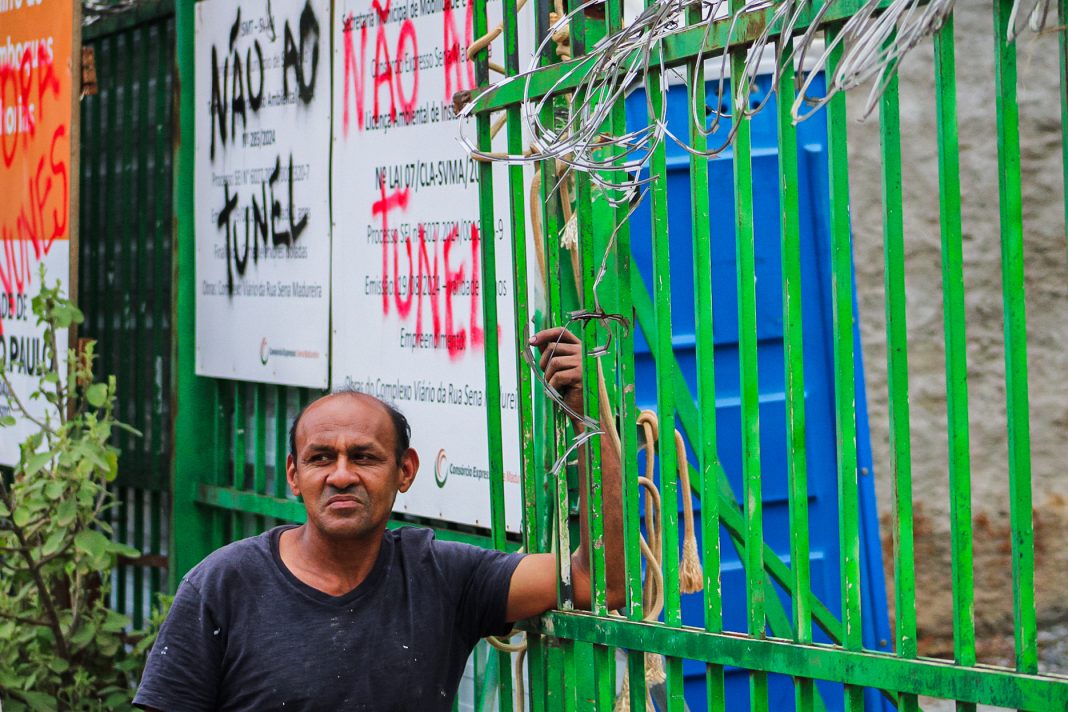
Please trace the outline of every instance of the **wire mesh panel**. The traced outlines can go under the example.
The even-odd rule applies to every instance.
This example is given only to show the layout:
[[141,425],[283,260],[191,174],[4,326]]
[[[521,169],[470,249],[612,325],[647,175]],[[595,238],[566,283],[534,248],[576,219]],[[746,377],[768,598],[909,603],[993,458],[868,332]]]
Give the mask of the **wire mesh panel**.
[[150,3],[87,27],[83,44],[94,52],[98,92],[82,98],[80,252],[78,258],[78,300],[86,318],[78,335],[99,341],[97,372],[117,376],[116,418],[138,430],[140,435],[117,429],[114,443],[120,448],[119,476],[113,487],[118,501],[110,517],[118,539],[142,551],[142,557],[119,565],[113,588],[114,607],[130,615],[136,628],[146,622],[155,594],[165,590],[169,531],[171,372],[172,263],[172,152],[174,19],[172,8],[160,3]]
[[[504,66],[492,65],[486,51],[474,53],[482,86],[466,108],[477,128],[472,153],[481,163],[481,220],[493,225],[495,192],[509,193],[516,283],[524,283],[527,260],[537,260],[545,284],[543,303],[516,289],[516,324],[538,319],[569,327],[584,339],[586,413],[597,413],[606,437],[590,439],[580,457],[587,458],[593,611],[575,612],[567,554],[577,541],[566,462],[580,436],[553,414],[555,397],[519,363],[526,547],[560,554],[560,607],[526,626],[531,709],[687,708],[733,709],[741,702],[753,709],[917,708],[919,694],[956,701],[959,710],[978,703],[1038,711],[1068,706],[1068,679],[1038,672],[1034,528],[1022,211],[1016,37],[1052,23],[1053,4],[994,1],[988,27],[993,35],[994,85],[981,88],[995,104],[998,165],[1008,467],[1003,489],[1010,513],[1015,654],[1012,668],[978,665],[973,560],[966,318],[963,303],[960,156],[957,122],[953,3],[890,1],[648,3],[625,21],[621,3],[535,4],[537,65],[522,73],[517,55],[516,2],[503,1]],[[953,614],[953,659],[919,657],[913,499],[905,259],[898,65],[917,46],[933,54],[930,76],[936,87],[938,201],[940,206]],[[858,337],[850,208],[850,143],[845,90],[863,85],[880,129],[887,360],[890,446],[895,632],[872,643],[870,542],[865,543],[866,416]],[[825,360],[832,388],[834,513],[816,515],[811,483],[829,473],[812,467],[809,391],[816,380],[804,357],[823,318],[830,336]],[[600,447],[621,450],[627,605],[615,616],[606,611],[605,524]],[[775,485],[765,437],[771,427],[784,442],[789,541],[776,549],[765,530],[767,490]],[[813,516],[834,521],[838,578],[832,596],[814,587]],[[808,271],[800,219],[805,181],[822,184],[826,220],[819,228],[824,244]],[[744,629],[725,631],[724,546],[736,547],[743,575]],[[758,118],[774,123],[775,201],[755,200],[762,155],[752,136]],[[486,358],[492,471],[500,472],[501,420],[493,399],[496,358]],[[710,175],[719,159],[731,160],[730,205],[709,202]],[[693,378],[684,377],[675,322],[693,319]],[[778,265],[770,272],[756,225],[770,218],[778,223]],[[809,161],[802,122],[819,122],[826,137],[826,158]],[[644,210],[651,240],[646,280],[632,258]],[[672,235],[688,226],[692,238],[690,268],[672,252]],[[670,84],[686,86],[684,122],[669,121]],[[767,419],[768,383],[782,383],[783,418]],[[627,123],[627,95],[643,92],[646,122]],[[764,357],[768,323],[779,324],[780,358]],[[727,682],[735,668],[748,672],[748,691],[728,697]],[[813,311],[804,284],[826,279],[825,300]],[[729,275],[716,263],[717,240],[734,243]],[[785,705],[774,696],[776,675],[793,678],[793,695]],[[685,620],[683,600],[700,590],[702,618]],[[686,670],[704,670],[700,696],[688,695]],[[485,1],[475,9],[475,38],[490,30]],[[669,181],[672,162],[688,162],[688,186]],[[512,163],[507,184],[491,180],[492,161]],[[738,433],[740,458],[724,457],[727,431]],[[732,320],[731,355],[722,350],[722,315]],[[482,260],[484,281],[498,279],[489,249]],[[731,422],[723,417],[727,381],[734,383]],[[771,288],[782,296],[771,315],[761,295]],[[503,153],[491,140],[503,127],[509,144]],[[636,354],[651,353],[652,367],[636,368]],[[690,509],[699,501],[701,527],[698,538]],[[729,218],[728,237],[712,224]],[[1061,37],[1060,74],[1067,72]]]

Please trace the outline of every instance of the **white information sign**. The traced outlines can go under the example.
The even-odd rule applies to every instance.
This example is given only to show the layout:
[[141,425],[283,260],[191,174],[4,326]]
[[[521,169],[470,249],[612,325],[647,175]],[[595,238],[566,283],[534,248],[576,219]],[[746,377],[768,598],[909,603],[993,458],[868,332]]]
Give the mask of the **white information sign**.
[[311,387],[326,387],[328,380],[330,224],[329,220],[330,44],[330,0],[274,0],[270,3],[206,0],[196,4],[195,51],[196,95],[196,370],[199,375]]
[[[474,87],[474,65],[465,58],[472,33],[472,5],[439,0],[393,0],[383,5],[376,0],[338,0],[335,10],[334,36],[333,259],[332,383],[372,394],[396,405],[409,419],[422,468],[411,491],[397,499],[397,511],[459,523],[490,526],[490,509],[485,370],[485,330],[498,329],[504,440],[503,451],[507,528],[517,532],[521,521],[511,241],[506,167],[494,166],[495,213],[492,233],[480,232],[478,200],[479,168],[458,142],[460,128],[452,107],[453,93]],[[482,314],[481,241],[496,240],[498,323],[484,324]],[[500,2],[490,4],[491,25],[500,19]],[[504,55],[499,39],[490,53],[498,60]],[[494,143],[495,150],[505,149],[503,130]]]

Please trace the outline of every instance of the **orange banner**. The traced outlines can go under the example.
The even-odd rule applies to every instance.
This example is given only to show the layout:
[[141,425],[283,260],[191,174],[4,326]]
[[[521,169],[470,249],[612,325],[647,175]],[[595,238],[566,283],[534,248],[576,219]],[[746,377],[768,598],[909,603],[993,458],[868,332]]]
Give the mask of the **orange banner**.
[[[17,297],[30,297],[37,292],[29,287],[37,278],[38,264],[57,251],[66,253],[70,235],[71,157],[73,69],[72,43],[74,6],[72,0],[0,0],[0,249],[0,298],[8,302],[8,309],[0,309],[0,335],[4,327],[4,312],[11,316]],[[59,278],[67,283],[67,272],[56,273],[54,260],[49,260],[50,279]]]

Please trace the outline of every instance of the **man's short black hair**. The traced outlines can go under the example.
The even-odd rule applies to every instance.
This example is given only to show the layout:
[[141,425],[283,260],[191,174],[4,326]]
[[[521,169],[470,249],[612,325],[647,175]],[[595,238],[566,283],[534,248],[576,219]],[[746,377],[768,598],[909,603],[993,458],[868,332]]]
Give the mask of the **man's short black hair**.
[[342,387],[333,391],[329,394],[313,401],[300,410],[295,417],[289,430],[289,452],[295,464],[297,460],[296,445],[296,433],[301,419],[308,408],[324,398],[335,395],[352,395],[368,399],[381,405],[389,415],[394,429],[395,439],[395,458],[399,466],[410,446],[411,429],[406,417],[393,405],[374,396],[348,387]]

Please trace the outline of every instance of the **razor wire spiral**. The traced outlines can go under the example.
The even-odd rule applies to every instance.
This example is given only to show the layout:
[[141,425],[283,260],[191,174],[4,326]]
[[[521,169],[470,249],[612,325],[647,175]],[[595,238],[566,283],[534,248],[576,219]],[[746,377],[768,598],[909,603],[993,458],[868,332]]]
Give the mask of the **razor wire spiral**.
[[[755,115],[777,94],[786,62],[799,66],[797,94],[789,97],[795,124],[812,117],[840,92],[871,84],[862,112],[865,117],[873,111],[906,54],[942,28],[957,0],[867,0],[823,46],[819,46],[825,14],[835,4],[828,1],[816,9],[814,0],[749,0],[731,12],[727,0],[656,0],[622,29],[606,37],[570,62],[547,91],[532,94],[532,80],[538,69],[538,60],[579,14],[601,4],[604,0],[586,0],[566,14],[558,13],[535,53],[527,70],[490,86],[493,91],[510,83],[523,83],[521,117],[530,138],[530,149],[521,155],[480,151],[462,131],[460,142],[475,159],[516,164],[556,159],[570,170],[585,171],[613,207],[634,201],[642,187],[655,179],[647,168],[655,148],[667,138],[691,155],[712,158],[732,146],[740,122],[732,120],[725,135],[718,135],[722,120]],[[662,48],[666,39],[682,29],[704,28],[696,66],[710,58],[720,63],[719,78],[706,106],[698,106],[695,92],[690,92],[689,110],[692,126],[706,139],[715,135],[717,141],[700,150],[669,128],[667,120],[667,81],[659,81],[660,102],[653,99],[649,77],[678,72],[664,64]],[[730,51],[706,58],[703,50],[716,23],[729,23],[727,37],[733,37],[738,20],[755,13],[770,13],[763,30],[747,49],[737,85],[726,89]],[[605,132],[613,105],[634,87],[645,85],[649,125],[615,135]],[[1007,41],[1013,41],[1027,28],[1037,32],[1048,31],[1053,0],[1014,0]],[[757,104],[751,104],[764,58],[770,54],[775,60],[768,91]],[[566,114],[553,113],[553,97],[569,96]],[[813,97],[813,85],[819,76],[826,76],[825,91]],[[461,120],[469,121],[478,97],[460,112]],[[833,53],[842,52],[831,73],[827,71]],[[689,12],[699,18],[689,24],[684,19]],[[803,18],[807,21],[804,31],[797,30]]]

